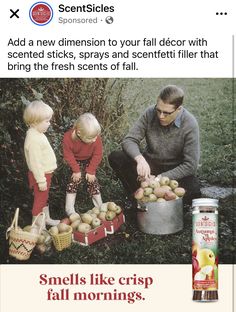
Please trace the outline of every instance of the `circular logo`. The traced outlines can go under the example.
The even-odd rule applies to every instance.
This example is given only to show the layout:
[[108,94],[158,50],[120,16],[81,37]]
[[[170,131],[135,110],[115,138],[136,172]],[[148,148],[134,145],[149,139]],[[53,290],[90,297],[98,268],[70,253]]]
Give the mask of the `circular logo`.
[[30,18],[33,23],[39,26],[43,26],[46,25],[52,20],[53,16],[53,11],[51,7],[48,3],[44,2],[37,2],[31,6],[29,13]]
[[107,16],[105,20],[107,22],[105,23],[112,24],[114,20],[112,16]]

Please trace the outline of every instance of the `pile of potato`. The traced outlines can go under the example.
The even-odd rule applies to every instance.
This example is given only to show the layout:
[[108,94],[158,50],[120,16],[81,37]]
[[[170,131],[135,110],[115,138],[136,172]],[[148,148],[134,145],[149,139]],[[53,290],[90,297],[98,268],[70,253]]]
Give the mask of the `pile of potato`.
[[71,228],[70,228],[69,224],[66,224],[63,220],[56,226],[52,226],[49,230],[50,234],[53,235],[57,235],[63,233],[69,232]]
[[116,216],[116,215],[121,213],[121,207],[116,205],[114,202],[108,202],[102,204],[100,208],[95,207],[85,213],[81,214],[75,213],[71,214],[68,218],[64,218],[58,226],[51,227],[49,231],[53,236],[59,233],[66,232],[69,225],[72,227],[73,231],[78,231],[82,233],[87,233],[91,230],[101,225],[102,221],[108,220],[109,221],[113,220]]
[[[35,247],[37,251],[41,254],[42,254],[51,249],[52,240],[51,236],[47,230],[45,229],[46,230],[42,230],[41,234],[40,234]],[[37,226],[27,225],[22,230],[27,232],[35,234],[39,234],[39,229]]]
[[122,211],[121,207],[117,205],[113,202],[105,202],[107,203],[103,203],[99,209],[98,219],[105,221],[111,221],[117,216],[115,215],[119,215]]
[[179,187],[178,182],[175,180],[171,180],[167,177],[164,176],[159,179],[154,176],[153,176],[149,179],[147,179],[141,182],[141,185],[139,189],[135,192],[134,197],[141,202],[145,203],[148,202],[163,202],[177,199],[184,196],[185,192],[185,188]]

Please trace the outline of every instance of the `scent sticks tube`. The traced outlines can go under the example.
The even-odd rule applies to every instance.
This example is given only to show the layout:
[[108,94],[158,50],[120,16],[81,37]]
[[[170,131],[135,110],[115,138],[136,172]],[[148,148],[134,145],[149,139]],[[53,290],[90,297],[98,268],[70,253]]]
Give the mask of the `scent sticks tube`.
[[200,301],[214,301],[218,300],[218,200],[209,198],[200,198],[198,199],[194,199],[192,203],[192,269],[192,278],[193,300]]

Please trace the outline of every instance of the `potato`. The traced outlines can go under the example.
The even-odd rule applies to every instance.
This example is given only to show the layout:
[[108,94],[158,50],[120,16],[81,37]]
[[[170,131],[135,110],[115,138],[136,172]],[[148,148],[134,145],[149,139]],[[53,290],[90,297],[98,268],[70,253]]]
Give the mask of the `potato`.
[[68,225],[64,223],[60,223],[57,225],[59,233],[63,233],[69,231],[70,228],[69,225]]
[[69,218],[71,222],[72,223],[77,220],[80,220],[81,218],[79,214],[77,213],[72,213],[69,217]]
[[39,234],[39,228],[36,226],[32,226],[29,232],[33,234]]
[[106,219],[106,212],[102,211],[104,212],[100,212],[98,216],[99,219],[103,221],[107,220]]
[[108,203],[103,203],[100,208],[100,212],[107,212],[108,208]]
[[92,208],[93,214],[94,212],[97,216],[100,212],[100,209],[97,207],[93,207],[95,208]]
[[70,225],[71,222],[69,218],[67,217],[65,218],[63,218],[60,222],[60,223],[64,223],[68,225]]
[[46,252],[47,246],[46,248],[45,244],[37,244],[35,248],[36,248],[36,249],[39,253],[40,254],[44,254]]
[[177,196],[182,197],[183,197],[185,193],[186,192],[184,188],[180,187],[178,187],[174,189],[174,192]]
[[116,211],[116,204],[113,202],[108,202],[107,207],[109,211]]
[[92,225],[92,228],[95,228],[101,225],[101,220],[98,218],[94,218],[91,225]]
[[91,230],[91,226],[89,224],[85,223],[80,223],[77,228],[79,232],[84,233],[86,233],[90,231]]
[[86,213],[82,214],[81,218],[83,222],[84,223],[91,224],[91,223],[93,219],[93,218],[89,213]]
[[59,230],[57,226],[54,226],[50,228],[49,231],[51,235],[57,235],[59,232]]
[[37,244],[44,244],[45,240],[45,236],[41,234],[38,239],[37,242]]
[[108,211],[106,214],[106,219],[107,221],[111,221],[116,217],[116,213],[113,211]]
[[81,222],[81,220],[75,220],[71,225],[71,226],[73,230],[73,231],[77,229],[78,226]]
[[24,230],[19,226],[17,226],[16,231],[22,232]]
[[122,208],[120,206],[116,206],[116,211],[115,211],[117,215],[121,213],[122,212]]
[[32,227],[31,225],[28,225],[24,227],[23,230],[23,231],[30,232],[30,231]]
[[97,214],[95,213],[90,213],[90,215],[91,215],[93,219],[97,218]]

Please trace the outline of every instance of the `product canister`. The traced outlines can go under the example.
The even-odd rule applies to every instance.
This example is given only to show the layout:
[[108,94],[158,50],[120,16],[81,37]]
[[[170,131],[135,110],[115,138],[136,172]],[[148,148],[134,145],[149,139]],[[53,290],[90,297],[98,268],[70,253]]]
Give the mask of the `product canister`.
[[192,201],[192,252],[192,276],[193,300],[202,301],[214,301],[218,300],[218,200],[209,198],[199,198]]

